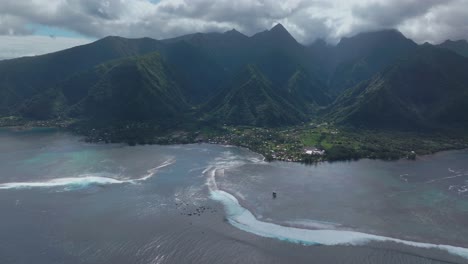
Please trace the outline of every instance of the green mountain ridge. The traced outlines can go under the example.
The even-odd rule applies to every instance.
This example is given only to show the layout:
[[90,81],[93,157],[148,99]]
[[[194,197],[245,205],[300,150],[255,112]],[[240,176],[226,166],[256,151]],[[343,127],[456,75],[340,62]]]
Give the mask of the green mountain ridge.
[[332,101],[331,97],[324,88],[325,86],[319,80],[310,77],[302,67],[299,67],[291,76],[285,86],[284,90],[285,90],[290,101],[296,103],[297,107],[306,113],[315,113],[321,108],[329,105]]
[[[185,100],[182,92],[175,79],[174,74],[158,53],[151,53],[146,55],[121,59],[98,65],[91,70],[82,72],[61,83],[42,95],[37,96],[25,103],[21,110],[24,115],[35,117],[37,108],[49,109],[50,113],[44,113],[43,118],[60,115],[110,120],[157,120],[168,119],[178,116],[189,108]],[[43,104],[48,100],[44,98],[49,98],[49,104],[61,104],[61,109]],[[59,109],[63,113],[58,113]]]
[[24,101],[39,93],[46,91],[61,81],[77,73],[91,68],[107,61],[129,56],[141,55],[150,52],[160,48],[159,42],[155,40],[147,38],[139,39],[128,39],[117,37],[108,37],[90,44],[40,56],[26,57],[8,60],[0,61],[0,94],[2,98],[0,105],[0,113],[14,111]]
[[468,59],[459,56],[452,52],[430,47],[420,47],[412,56],[401,60],[381,73],[349,90],[339,97],[329,109],[328,118],[340,123],[366,127],[381,128],[431,128],[444,127],[450,125],[468,125],[468,119],[465,114],[468,109],[468,78],[465,73],[468,69]]
[[462,56],[467,57],[468,57],[468,42],[465,40],[460,40],[454,41],[450,40],[446,40],[446,41],[436,46],[438,47],[446,49],[453,51]]
[[383,30],[383,31],[364,33],[359,34],[350,38],[345,38],[341,40],[332,52],[333,56],[331,64],[330,90],[336,94],[356,85],[361,81],[369,79],[375,74],[381,71],[401,58],[409,55],[419,46],[396,30]]
[[166,40],[143,39],[127,39],[119,37],[107,37],[90,44],[45,55],[0,61],[0,117],[13,115],[33,119],[74,118],[99,120],[156,121],[184,118],[184,122],[207,122],[214,125],[227,124],[271,127],[292,125],[311,120],[321,120],[360,127],[410,129],[446,127],[467,127],[466,119],[462,113],[466,112],[468,103],[466,73],[468,69],[464,55],[466,41],[447,41],[439,45],[418,45],[396,30],[386,30],[363,33],[343,39],[335,46],[319,41],[307,46],[298,43],[281,24],[249,37],[235,30],[219,33],[197,33]]
[[222,92],[209,101],[205,107],[210,114],[211,118],[223,123],[233,125],[268,126],[273,126],[294,124],[304,120],[304,115],[290,103],[276,93],[272,87],[272,83],[264,76],[256,66],[249,65],[240,72]]

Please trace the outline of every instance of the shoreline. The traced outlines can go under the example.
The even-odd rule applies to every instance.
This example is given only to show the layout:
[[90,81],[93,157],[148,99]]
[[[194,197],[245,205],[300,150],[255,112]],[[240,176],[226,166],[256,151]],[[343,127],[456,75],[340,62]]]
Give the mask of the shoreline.
[[[403,160],[415,160],[421,156],[431,155],[439,152],[468,149],[468,136],[458,136],[435,134],[422,134],[407,132],[356,130],[342,130],[332,126],[310,125],[281,128],[233,127],[197,127],[191,130],[183,127],[179,128],[164,128],[154,127],[148,123],[121,124],[113,126],[105,126],[100,127],[86,123],[82,124],[74,120],[21,121],[15,120],[14,122],[0,123],[0,129],[9,129],[17,131],[25,131],[40,128],[57,129],[83,137],[84,141],[90,143],[120,143],[132,146],[139,145],[180,145],[203,143],[238,147],[247,149],[260,155],[268,162],[275,161],[292,162],[313,165],[323,162],[346,161],[355,161],[364,159],[390,161]],[[325,151],[320,155],[311,155],[306,153],[306,149],[315,148]]]

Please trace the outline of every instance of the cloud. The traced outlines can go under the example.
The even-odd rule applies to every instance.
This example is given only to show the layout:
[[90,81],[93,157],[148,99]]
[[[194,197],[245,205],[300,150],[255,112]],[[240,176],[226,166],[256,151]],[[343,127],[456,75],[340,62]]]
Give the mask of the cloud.
[[17,35],[32,34],[32,31],[28,29],[24,26],[26,22],[22,19],[18,17],[13,16],[6,14],[4,15],[0,14],[0,35]]
[[437,43],[442,42],[447,39],[457,40],[460,39],[468,39],[468,25],[467,21],[468,13],[468,1],[464,0],[460,0],[458,1],[453,1],[448,5],[439,5],[432,8],[423,14],[409,19],[400,25],[400,30],[409,36],[415,38],[416,41],[421,42],[426,42]]
[[392,27],[396,27],[403,22],[409,19],[421,16],[427,13],[432,9],[442,4],[446,5],[454,1],[450,0],[441,1],[439,0],[426,0],[422,1],[418,0],[395,0],[391,1],[379,1],[369,2],[368,4],[355,6],[352,11],[355,16],[378,28],[383,27],[387,28]]
[[158,1],[142,0],[110,0],[104,1],[86,0],[0,0],[0,35],[25,35],[33,33],[28,25],[35,24],[65,29],[93,38],[98,38],[110,35],[118,35],[126,37],[142,37],[146,36],[161,39],[194,32],[220,32],[235,28],[249,35],[269,28],[280,21],[300,42],[309,43],[318,38],[323,38],[331,42],[336,42],[342,37],[365,31],[387,28],[396,28],[418,42],[439,42],[449,38],[455,39],[468,38],[468,30],[466,20],[468,16],[468,0],[294,0],[279,1],[275,0],[162,0]]
[[24,56],[34,56],[57,51],[72,47],[89,43],[92,40],[86,39],[60,37],[36,36],[29,35],[31,36],[0,36],[0,60]]

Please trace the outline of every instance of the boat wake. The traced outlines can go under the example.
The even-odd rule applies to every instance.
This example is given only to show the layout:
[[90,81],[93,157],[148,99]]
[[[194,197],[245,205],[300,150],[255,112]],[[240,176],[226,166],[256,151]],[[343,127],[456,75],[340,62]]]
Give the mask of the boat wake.
[[40,182],[18,182],[4,183],[0,184],[0,190],[13,189],[20,189],[43,188],[66,187],[67,190],[85,188],[89,186],[93,186],[116,184],[135,184],[139,182],[145,181],[149,179],[154,176],[159,169],[169,166],[175,163],[175,159],[172,158],[165,161],[161,164],[156,167],[151,169],[146,172],[148,173],[141,177],[136,179],[131,179],[121,180],[111,177],[114,175],[107,173],[86,174],[75,177],[71,177],[51,179],[51,180]]
[[204,171],[207,178],[206,183],[209,189],[210,197],[214,200],[220,202],[225,208],[227,216],[228,222],[235,227],[241,230],[263,237],[278,239],[284,241],[306,245],[326,245],[330,246],[337,245],[361,245],[373,242],[392,242],[420,248],[443,250],[455,255],[468,259],[468,249],[464,248],[447,245],[442,245],[409,241],[401,239],[375,235],[359,232],[338,229],[340,225],[334,224],[313,225],[313,229],[303,228],[302,219],[296,227],[293,221],[288,222],[288,226],[285,226],[273,223],[260,221],[254,216],[252,212],[245,208],[239,203],[238,199],[231,194],[218,188],[216,181],[216,175],[223,175],[223,169],[212,167]]

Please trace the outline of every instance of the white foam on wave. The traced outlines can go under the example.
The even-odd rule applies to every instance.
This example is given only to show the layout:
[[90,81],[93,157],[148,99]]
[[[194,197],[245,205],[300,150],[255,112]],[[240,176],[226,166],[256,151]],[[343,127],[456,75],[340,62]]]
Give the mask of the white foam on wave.
[[[229,223],[237,228],[263,237],[272,238],[305,245],[326,245],[330,246],[337,245],[361,245],[373,242],[392,242],[420,248],[444,250],[452,254],[460,256],[468,259],[468,249],[466,248],[444,245],[416,242],[352,231],[331,229],[326,229],[314,230],[281,225],[258,220],[249,210],[241,206],[237,198],[230,194],[217,188],[216,179],[216,169],[214,168],[207,172],[207,184],[210,191],[210,195],[212,199],[218,201],[224,205]],[[315,228],[320,227],[316,224]]]
[[42,182],[16,182],[0,184],[0,189],[23,189],[28,188],[47,187],[52,188],[50,187],[73,186],[87,186],[93,184],[99,185],[110,184],[117,184],[125,182],[111,178],[95,176],[83,176],[81,177],[60,178]]
[[40,182],[18,182],[4,183],[0,184],[0,190],[11,189],[22,189],[39,188],[43,188],[66,187],[70,189],[75,188],[84,188],[88,186],[95,185],[99,185],[122,184],[126,183],[135,184],[139,182],[145,181],[154,176],[159,169],[166,167],[175,163],[175,159],[172,158],[167,160],[160,165],[147,171],[147,174],[137,179],[121,180],[110,177],[109,178],[109,174],[104,174],[100,173],[94,174],[86,174],[76,177],[57,178],[46,181]]
[[338,224],[329,222],[312,220],[304,219],[300,219],[298,220],[288,221],[284,222],[288,225],[298,227],[302,227],[308,229],[335,229],[340,227],[342,225]]
[[159,169],[169,166],[175,163],[175,158],[171,158],[165,161],[160,165],[147,171],[147,174],[144,176],[138,179],[128,181],[134,183],[136,182],[145,181],[154,176]]

